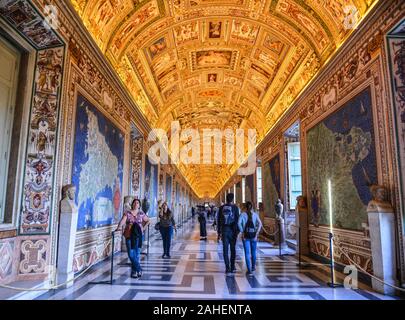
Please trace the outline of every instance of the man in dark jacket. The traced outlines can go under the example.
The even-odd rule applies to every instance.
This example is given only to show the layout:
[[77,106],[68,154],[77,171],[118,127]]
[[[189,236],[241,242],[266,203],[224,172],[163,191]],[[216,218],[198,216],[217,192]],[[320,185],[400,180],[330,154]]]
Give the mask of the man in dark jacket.
[[[236,256],[236,245],[238,234],[239,234],[238,223],[240,213],[239,212],[239,208],[233,204],[234,194],[231,193],[227,195],[227,199],[226,204],[220,207],[218,217],[218,236],[222,239],[223,247],[223,252],[224,260],[226,268],[226,274],[229,275],[236,272],[235,264]],[[229,247],[231,253],[231,257],[229,260]]]

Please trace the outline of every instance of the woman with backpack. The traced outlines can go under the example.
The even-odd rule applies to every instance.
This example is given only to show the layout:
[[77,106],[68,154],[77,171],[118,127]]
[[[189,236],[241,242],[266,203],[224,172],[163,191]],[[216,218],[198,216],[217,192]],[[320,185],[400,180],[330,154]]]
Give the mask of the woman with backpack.
[[262,228],[262,223],[258,214],[253,211],[253,206],[251,202],[247,202],[245,206],[246,206],[246,210],[240,216],[238,222],[239,231],[241,232],[244,249],[247,268],[248,269],[246,273],[248,276],[252,276],[255,270],[256,266],[256,256],[258,237]]
[[125,241],[127,249],[128,256],[131,262],[131,278],[140,278],[142,275],[142,269],[140,263],[140,256],[142,248],[143,240],[143,234],[150,222],[148,217],[141,209],[141,203],[139,199],[135,199],[132,203],[131,207],[132,209],[125,212],[116,230],[117,231],[122,231],[123,227],[125,226],[123,234]]
[[159,225],[159,229],[162,237],[163,243],[164,254],[162,256],[163,260],[165,258],[171,258],[170,253],[171,241],[173,234],[173,230],[177,230],[176,228],[176,224],[173,213],[171,211],[168,207],[168,205],[165,201],[162,205],[161,210],[159,213],[160,224]]

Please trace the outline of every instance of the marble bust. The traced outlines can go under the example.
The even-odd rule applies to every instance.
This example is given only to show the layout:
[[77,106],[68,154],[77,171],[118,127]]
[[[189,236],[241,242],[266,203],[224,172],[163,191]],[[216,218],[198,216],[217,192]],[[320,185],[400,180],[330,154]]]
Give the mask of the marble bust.
[[76,187],[72,184],[68,184],[70,185],[65,185],[62,189],[62,198],[60,206],[61,212],[66,213],[73,213],[77,212],[77,208],[75,202]]
[[124,212],[132,210],[132,204],[135,198],[132,196],[126,196],[124,199],[124,203],[123,208],[124,206]]
[[299,211],[306,210],[307,208],[307,202],[305,197],[303,196],[298,196],[296,200],[297,200],[297,210]]
[[373,199],[369,202],[367,210],[369,212],[392,212],[393,210],[392,206],[391,205],[387,199],[387,190],[385,187],[378,185],[373,185],[371,188],[372,195]]
[[278,199],[275,205],[276,218],[278,219],[283,218],[284,208],[284,207],[281,200],[279,199]]

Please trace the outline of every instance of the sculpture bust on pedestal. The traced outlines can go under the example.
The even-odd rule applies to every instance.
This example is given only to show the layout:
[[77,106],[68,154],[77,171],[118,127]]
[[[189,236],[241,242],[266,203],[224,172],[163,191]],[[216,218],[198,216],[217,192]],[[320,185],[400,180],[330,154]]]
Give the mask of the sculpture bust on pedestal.
[[387,198],[387,191],[385,187],[378,185],[372,185],[371,189],[373,200],[370,201],[368,205],[367,211],[370,212],[389,212],[393,211],[392,206],[388,201]]
[[[377,185],[372,185],[371,190],[373,199],[369,203],[367,208],[371,245],[372,259],[374,275],[389,284],[396,285],[396,238],[395,217],[393,207],[388,201],[387,197],[388,193],[385,187]],[[372,279],[373,288],[380,293],[389,294],[394,294],[395,290],[391,287],[384,285],[374,279]]]
[[275,205],[276,218],[279,219],[283,219],[284,209],[284,207],[280,199],[278,199]]
[[309,254],[308,239],[308,209],[307,198],[301,195],[297,197],[295,221],[297,236],[297,242],[298,250],[301,250],[301,254]]
[[278,199],[275,205],[276,218],[277,224],[277,229],[279,233],[279,235],[275,237],[275,244],[277,244],[283,248],[286,248],[287,246],[285,233],[284,218],[284,206],[282,203],[281,199]]
[[74,276],[73,265],[78,217],[78,210],[75,201],[76,187],[72,184],[63,186],[62,191],[62,199],[60,203],[59,235],[58,248],[58,262],[57,280],[59,284],[66,284],[66,287],[73,285],[73,281]]
[[77,211],[77,208],[75,202],[76,186],[72,184],[68,184],[70,185],[65,185],[62,189],[62,199],[60,205],[60,209],[62,213],[73,213]]

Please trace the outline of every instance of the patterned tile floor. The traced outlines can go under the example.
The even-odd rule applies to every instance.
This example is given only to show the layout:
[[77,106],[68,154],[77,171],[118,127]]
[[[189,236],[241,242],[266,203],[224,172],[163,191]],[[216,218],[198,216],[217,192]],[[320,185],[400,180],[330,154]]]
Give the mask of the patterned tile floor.
[[[144,275],[141,280],[130,278],[130,271],[125,253],[119,253],[115,255],[114,285],[89,284],[90,281],[101,281],[109,279],[110,262],[106,261],[98,264],[85,275],[76,281],[73,287],[67,289],[50,291],[36,298],[43,300],[75,299],[80,300],[141,300],[178,299],[194,300],[224,299],[297,300],[363,300],[396,299],[375,293],[365,285],[359,283],[359,290],[348,290],[343,288],[331,289],[326,284],[329,279],[328,267],[319,264],[300,270],[295,256],[288,256],[278,257],[278,250],[273,248],[270,243],[260,243],[258,247],[258,267],[254,277],[246,278],[242,245],[238,242],[237,257],[237,274],[233,277],[225,277],[221,246],[216,241],[216,234],[213,230],[209,230],[209,239],[206,243],[199,241],[198,223],[190,221],[178,233],[175,237],[172,250],[172,259],[166,260],[161,259],[162,249],[162,242],[156,239],[152,244],[149,257],[143,257],[142,265],[144,270]],[[338,273],[336,277],[342,281],[343,275]]]

